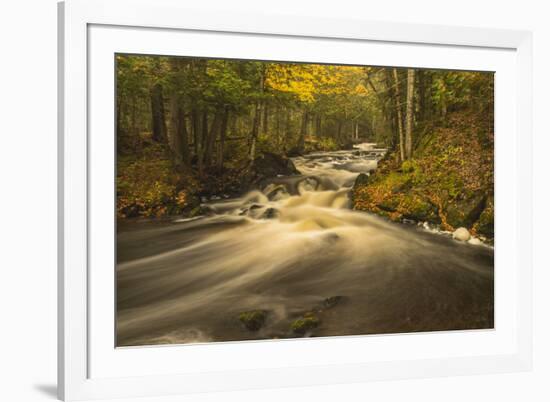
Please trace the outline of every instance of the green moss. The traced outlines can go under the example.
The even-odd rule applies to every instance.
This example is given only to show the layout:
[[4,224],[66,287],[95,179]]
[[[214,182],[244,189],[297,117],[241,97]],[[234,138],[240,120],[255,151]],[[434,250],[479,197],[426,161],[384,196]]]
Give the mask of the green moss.
[[389,197],[385,199],[384,199],[375,205],[379,208],[384,211],[389,212],[395,212],[399,206],[400,205],[400,201],[398,197]]
[[294,333],[302,335],[316,328],[320,325],[320,320],[312,313],[306,313],[303,317],[296,320],[291,323],[291,329]]
[[439,219],[437,208],[427,200],[417,195],[407,194],[403,198],[400,204],[399,209],[403,217],[417,221],[426,221],[432,223],[440,223],[440,217]]
[[416,163],[412,160],[406,160],[402,163],[401,168],[402,172],[405,173],[410,173],[414,172],[417,167]]
[[448,224],[455,228],[461,227],[472,228],[475,222],[481,217],[482,213],[485,209],[486,201],[486,196],[482,194],[474,194],[468,198],[457,200],[450,200],[445,211]]
[[368,211],[398,221],[405,218],[439,224],[448,230],[459,227],[475,229],[489,238],[493,236],[493,214],[492,201],[485,204],[487,194],[491,194],[493,190],[493,147],[481,142],[481,138],[492,145],[492,128],[488,123],[486,116],[460,112],[452,112],[447,116],[445,124],[435,123],[419,128],[418,144],[413,153],[413,159],[399,164],[395,152],[379,163],[378,171],[369,178],[369,184],[358,189],[354,194],[353,203],[354,209]]
[[253,310],[251,311],[243,312],[239,314],[239,319],[244,326],[250,331],[258,331],[264,324],[267,316],[267,312],[263,310]]
[[477,223],[476,228],[477,232],[491,238],[494,237],[494,200],[491,196],[487,201],[485,208],[481,214]]
[[459,178],[457,174],[453,172],[448,172],[442,176],[441,174],[441,179],[438,184],[441,190],[446,192],[450,198],[455,198],[464,190],[464,185],[463,181]]

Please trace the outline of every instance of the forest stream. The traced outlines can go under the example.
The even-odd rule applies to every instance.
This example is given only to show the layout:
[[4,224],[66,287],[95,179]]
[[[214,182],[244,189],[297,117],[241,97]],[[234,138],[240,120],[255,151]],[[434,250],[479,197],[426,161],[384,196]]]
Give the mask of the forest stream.
[[[292,160],[302,175],[276,177],[265,185],[238,198],[206,201],[210,216],[167,221],[128,221],[118,226],[117,253],[117,345],[121,346],[286,338],[301,336],[335,336],[463,329],[493,328],[493,248],[457,241],[446,235],[434,233],[421,225],[394,223],[368,213],[351,210],[348,194],[358,174],[373,172],[385,151],[372,144],[361,144],[352,150],[309,154]],[[256,328],[246,328],[240,314],[259,310],[263,314]],[[314,325],[302,331],[293,330],[293,322],[305,317],[315,317]]]

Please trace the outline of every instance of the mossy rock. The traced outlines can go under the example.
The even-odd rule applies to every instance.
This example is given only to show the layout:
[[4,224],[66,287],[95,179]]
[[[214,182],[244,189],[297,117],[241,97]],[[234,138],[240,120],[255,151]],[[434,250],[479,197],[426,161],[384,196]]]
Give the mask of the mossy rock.
[[455,228],[462,227],[471,228],[480,217],[485,208],[487,197],[481,193],[465,200],[455,201],[450,202],[445,209],[445,213],[448,224]]
[[316,328],[320,325],[320,320],[312,313],[306,313],[303,317],[296,320],[291,323],[291,329],[294,333],[298,334],[303,335],[312,330]]
[[356,178],[354,184],[354,188],[358,187],[359,186],[366,186],[369,182],[369,177],[368,175],[364,173],[360,173]]
[[364,190],[367,185],[368,185],[369,181],[369,177],[368,175],[364,173],[360,173],[356,178],[353,186],[352,189],[349,194],[350,198],[353,203],[357,200],[361,198],[361,196],[359,196],[359,190]]
[[408,160],[407,160],[403,162],[401,166],[401,171],[404,173],[411,173],[415,171],[416,167],[414,161]]
[[494,201],[493,197],[489,197],[487,201],[486,206],[479,218],[476,229],[478,233],[486,236],[490,238],[494,238]]
[[269,208],[261,215],[261,219],[274,219],[278,217],[279,216],[279,212],[277,209],[273,208]]
[[250,331],[257,331],[265,324],[267,313],[265,310],[254,310],[250,311],[239,313],[239,319],[244,326]]
[[408,196],[403,199],[400,207],[403,218],[413,220],[419,222],[424,222],[424,221],[437,224],[441,222],[440,218],[438,214],[437,207],[424,198],[417,196]]
[[391,192],[395,194],[396,193],[402,193],[410,190],[413,186],[412,174],[400,174],[401,178],[393,183],[393,185],[391,185]]

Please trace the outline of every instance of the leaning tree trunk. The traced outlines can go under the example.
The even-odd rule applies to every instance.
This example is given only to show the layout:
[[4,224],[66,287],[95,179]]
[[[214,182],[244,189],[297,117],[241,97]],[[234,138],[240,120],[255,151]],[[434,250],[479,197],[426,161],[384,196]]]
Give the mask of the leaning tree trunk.
[[408,69],[407,76],[407,92],[406,115],[406,131],[405,136],[406,150],[406,154],[408,160],[412,157],[412,134],[413,116],[414,80],[414,76],[415,72],[414,69]]
[[167,132],[164,105],[163,92],[162,87],[160,83],[156,83],[151,90],[151,100],[152,122],[152,136],[153,140],[159,143],[167,144]]
[[399,138],[399,150],[400,160],[403,161],[405,160],[405,150],[403,128],[403,122],[401,105],[400,98],[399,80],[397,70],[396,68],[393,68],[393,73],[395,89],[395,106],[397,114],[397,122]]

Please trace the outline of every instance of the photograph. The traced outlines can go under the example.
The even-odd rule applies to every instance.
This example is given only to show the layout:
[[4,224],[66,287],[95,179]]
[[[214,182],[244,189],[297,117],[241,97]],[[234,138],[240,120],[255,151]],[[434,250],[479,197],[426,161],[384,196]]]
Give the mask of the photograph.
[[367,65],[347,65],[116,53],[115,58],[115,137],[116,149],[114,219],[116,223],[115,300],[116,347],[398,334],[439,331],[494,330],[494,72]]

